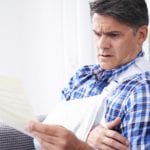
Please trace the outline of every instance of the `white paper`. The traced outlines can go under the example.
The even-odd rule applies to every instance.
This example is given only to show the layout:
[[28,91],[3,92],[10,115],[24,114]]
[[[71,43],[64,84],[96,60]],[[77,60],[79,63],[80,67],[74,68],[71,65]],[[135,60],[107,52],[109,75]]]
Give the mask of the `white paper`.
[[46,119],[45,119],[43,123],[48,124],[60,125],[70,130],[75,133],[78,138],[84,141],[86,141],[86,139],[90,130],[91,130],[93,126],[95,126],[99,125],[102,121],[104,114],[105,101],[103,99],[102,100],[100,95],[96,96],[94,96],[86,98],[76,100],[60,102],[50,111]]
[[26,129],[25,128],[31,120],[36,120],[36,117],[28,100],[23,87],[23,83],[18,79],[14,77],[12,77],[0,76],[0,120],[4,121],[5,122],[10,126],[22,132],[26,133],[24,129]]

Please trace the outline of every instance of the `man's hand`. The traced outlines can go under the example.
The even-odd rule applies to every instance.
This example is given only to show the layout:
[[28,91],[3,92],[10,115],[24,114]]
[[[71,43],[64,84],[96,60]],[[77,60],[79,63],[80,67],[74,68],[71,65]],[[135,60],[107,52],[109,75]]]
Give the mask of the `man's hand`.
[[128,143],[127,139],[117,132],[113,130],[111,129],[113,129],[118,125],[121,123],[121,119],[120,118],[116,118],[115,120],[109,123],[107,123],[107,128],[103,127],[100,125],[96,127],[92,130],[91,131],[89,134],[88,138],[87,139],[87,143],[94,148],[100,150],[128,150],[129,148],[129,141]]
[[53,125],[48,125],[37,122],[31,122],[27,128],[26,130],[32,134],[38,141],[40,143],[41,147],[42,150],[91,150],[91,148],[88,144],[83,142],[76,137],[72,132],[61,126]]

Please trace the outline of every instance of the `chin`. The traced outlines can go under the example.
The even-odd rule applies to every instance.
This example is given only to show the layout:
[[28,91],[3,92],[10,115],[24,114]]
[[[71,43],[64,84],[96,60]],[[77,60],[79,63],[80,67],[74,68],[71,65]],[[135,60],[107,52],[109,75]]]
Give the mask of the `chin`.
[[112,66],[100,65],[102,69],[107,70],[111,70],[116,68]]
[[114,68],[115,68],[113,64],[109,61],[109,63],[105,61],[106,62],[102,61],[99,61],[99,63],[102,69],[106,70],[110,70]]

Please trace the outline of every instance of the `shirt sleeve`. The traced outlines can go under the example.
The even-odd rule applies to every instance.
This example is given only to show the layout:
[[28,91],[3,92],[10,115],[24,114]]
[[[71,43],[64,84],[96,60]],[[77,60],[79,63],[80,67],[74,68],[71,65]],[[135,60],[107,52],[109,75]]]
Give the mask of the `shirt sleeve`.
[[61,99],[64,100],[69,100],[71,95],[71,89],[70,84],[72,81],[74,77],[72,77],[66,86],[62,89],[61,94]]
[[79,91],[79,87],[80,89],[81,85],[86,84],[84,83],[90,79],[88,78],[93,76],[92,72],[93,68],[97,67],[97,65],[88,65],[84,66],[77,70],[75,74],[71,77],[67,85],[62,89],[61,94],[61,99],[64,100],[68,100],[73,99],[78,97],[75,97],[79,94],[73,95],[72,93],[76,91],[76,93],[80,93],[82,91]]
[[126,111],[125,116],[123,120],[122,129],[122,134],[126,137],[127,137],[130,143],[130,150],[149,150],[150,148],[150,81],[145,81],[144,83],[140,83],[143,81],[139,81],[137,85],[135,86],[130,95],[126,105]]

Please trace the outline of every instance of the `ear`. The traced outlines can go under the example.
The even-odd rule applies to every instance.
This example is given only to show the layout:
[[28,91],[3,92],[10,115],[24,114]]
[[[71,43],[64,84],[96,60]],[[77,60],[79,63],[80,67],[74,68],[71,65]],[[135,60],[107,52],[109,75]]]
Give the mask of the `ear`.
[[144,41],[146,40],[148,32],[148,26],[146,25],[141,26],[138,30],[137,33],[138,42],[140,45],[143,44]]

